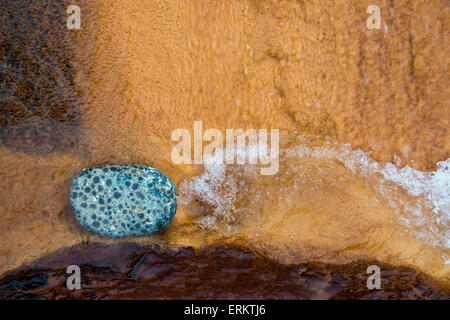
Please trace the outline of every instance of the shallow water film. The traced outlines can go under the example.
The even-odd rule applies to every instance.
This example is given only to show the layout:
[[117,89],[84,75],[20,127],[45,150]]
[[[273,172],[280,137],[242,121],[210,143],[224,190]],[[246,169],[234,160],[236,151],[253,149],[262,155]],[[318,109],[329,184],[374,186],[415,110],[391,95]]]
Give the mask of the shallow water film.
[[[438,299],[450,298],[450,170],[449,41],[450,7],[446,1],[434,0],[365,1],[213,0],[190,1],[144,0],[30,0],[0,1],[0,299]],[[172,224],[161,234],[111,239],[89,231],[79,223],[70,203],[70,184],[83,169],[110,164],[117,165],[137,164],[158,169],[175,184],[177,208]],[[67,269],[72,264],[82,270],[79,290],[66,288]],[[369,289],[370,265],[382,271],[378,287],[376,276]],[[88,204],[97,207],[95,194]]]

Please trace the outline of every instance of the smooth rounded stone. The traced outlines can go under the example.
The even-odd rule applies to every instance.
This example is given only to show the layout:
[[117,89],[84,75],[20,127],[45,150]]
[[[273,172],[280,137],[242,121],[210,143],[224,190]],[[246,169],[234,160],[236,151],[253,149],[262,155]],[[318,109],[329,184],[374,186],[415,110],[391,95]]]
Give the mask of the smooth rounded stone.
[[169,227],[175,215],[177,205],[175,187],[169,178],[155,168],[134,164],[128,165],[104,165],[84,169],[73,179],[70,190],[70,201],[76,218],[85,228],[93,232],[106,237],[118,238],[147,235],[155,233],[161,233]]

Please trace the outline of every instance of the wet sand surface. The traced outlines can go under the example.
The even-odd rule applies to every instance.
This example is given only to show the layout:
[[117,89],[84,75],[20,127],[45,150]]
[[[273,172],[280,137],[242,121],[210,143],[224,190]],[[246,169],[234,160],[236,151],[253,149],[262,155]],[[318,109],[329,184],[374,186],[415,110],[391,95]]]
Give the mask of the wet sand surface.
[[[406,266],[449,284],[449,223],[448,188],[436,189],[431,175],[439,171],[438,162],[450,158],[449,123],[449,7],[442,1],[379,1],[388,30],[366,30],[368,1],[324,1],[318,4],[307,1],[124,1],[81,1],[83,27],[79,32],[65,29],[66,3],[50,0],[24,5],[24,1],[0,2],[1,17],[0,172],[0,244],[0,275],[58,250],[87,242],[111,244],[134,241],[143,246],[156,244],[174,249],[191,246],[197,250],[214,245],[218,247],[235,246],[261,253],[276,262],[272,275],[309,263],[339,269],[337,265],[346,266],[348,275],[359,270],[356,261],[377,261],[388,264],[392,274]],[[70,181],[82,168],[107,163],[138,163],[156,167],[171,178],[177,187],[180,204],[174,223],[164,235],[125,240],[106,239],[88,233],[75,220],[68,201]],[[206,166],[174,165],[170,157],[172,148],[171,133],[178,128],[192,129],[194,120],[203,120],[204,129],[248,128],[281,129],[280,173],[266,178],[245,166],[230,166],[223,170]],[[62,279],[62,267],[48,267],[46,272]],[[416,271],[408,271],[408,283],[415,283]],[[298,297],[314,297],[305,286]],[[379,169],[394,161],[393,173]],[[423,186],[423,192],[410,192],[409,186]],[[408,165],[418,171],[396,171]],[[429,280],[419,280],[427,289]],[[121,271],[110,271],[118,277]]]

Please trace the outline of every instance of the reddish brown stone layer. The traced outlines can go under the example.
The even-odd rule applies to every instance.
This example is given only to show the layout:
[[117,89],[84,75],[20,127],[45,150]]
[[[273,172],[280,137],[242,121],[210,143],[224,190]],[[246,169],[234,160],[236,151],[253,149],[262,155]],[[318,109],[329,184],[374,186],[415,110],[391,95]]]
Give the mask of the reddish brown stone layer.
[[28,1],[19,0],[15,1],[1,1],[0,6],[1,15],[0,22],[0,144],[15,150],[31,153],[46,154],[56,151],[72,151],[78,141],[81,99],[82,94],[75,84],[76,70],[79,63],[75,58],[72,46],[77,38],[77,33],[68,31],[64,23],[67,18],[65,1],[47,0],[36,0]]
[[[212,247],[196,252],[191,248],[182,248],[178,250],[171,250],[158,247],[141,247],[133,243],[110,245],[95,243],[79,246],[54,253],[40,260],[33,265],[23,267],[3,277],[0,281],[0,299],[7,299],[450,299],[450,289],[441,288],[429,278],[410,269],[389,266],[377,263],[360,262],[340,266],[319,264],[283,265],[254,252],[244,249],[228,247]],[[82,275],[82,289],[70,291],[66,287],[66,268],[72,264],[80,265]],[[368,290],[366,286],[367,277],[366,270],[369,264],[378,264],[382,271],[382,290]]]

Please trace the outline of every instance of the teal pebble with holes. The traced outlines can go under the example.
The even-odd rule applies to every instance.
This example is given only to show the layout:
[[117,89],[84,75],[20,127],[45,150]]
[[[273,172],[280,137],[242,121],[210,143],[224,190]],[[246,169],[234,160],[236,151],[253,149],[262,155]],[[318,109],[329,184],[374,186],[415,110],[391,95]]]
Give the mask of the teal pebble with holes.
[[80,224],[90,231],[105,237],[117,238],[141,236],[164,232],[169,227],[176,213],[177,203],[175,187],[170,179],[155,168],[134,164],[128,165],[104,165],[84,169],[73,179],[70,189],[70,201],[76,218]]

